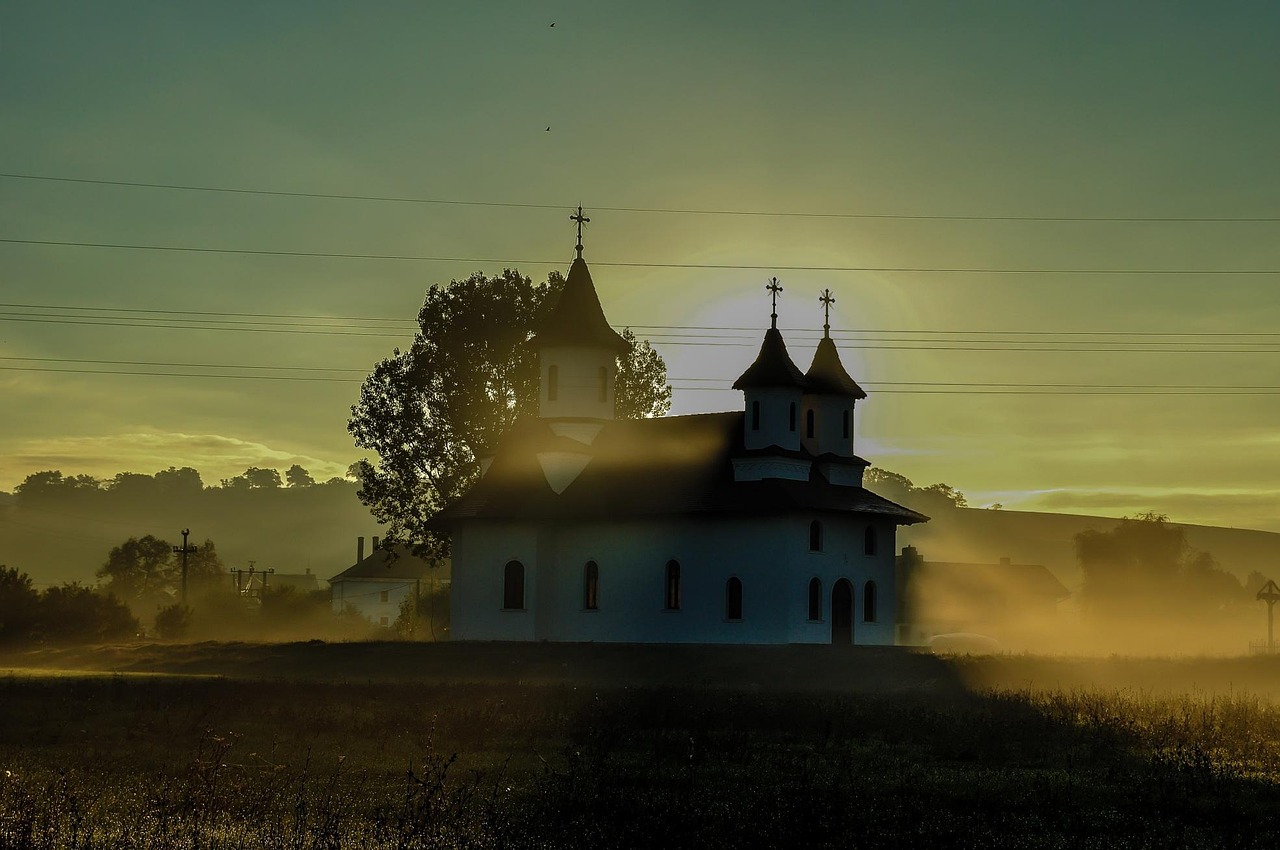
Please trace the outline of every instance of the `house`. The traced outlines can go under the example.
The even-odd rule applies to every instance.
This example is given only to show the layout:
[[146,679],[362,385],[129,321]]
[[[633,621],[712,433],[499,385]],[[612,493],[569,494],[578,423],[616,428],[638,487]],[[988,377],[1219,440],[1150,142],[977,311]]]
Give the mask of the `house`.
[[998,563],[974,563],[925,560],[914,546],[906,546],[898,560],[899,643],[924,646],[934,635],[952,633],[979,633],[998,639],[1007,646],[1019,646],[1028,636],[1048,634],[1057,615],[1057,604],[1071,595],[1068,589],[1044,565],[1012,563],[1011,558],[1001,558]]
[[447,572],[432,568],[428,562],[413,555],[407,547],[399,546],[390,549],[378,546],[378,538],[373,536],[371,551],[367,557],[364,552],[364,538],[359,536],[357,544],[357,559],[353,565],[330,579],[332,605],[335,612],[339,612],[350,606],[377,625],[390,628],[396,622],[402,602],[413,595],[416,589],[421,593],[433,583],[447,585],[449,580]]
[[538,416],[518,420],[483,464],[480,481],[433,519],[435,527],[451,534],[453,551],[452,626],[454,639],[726,643],[731,644],[841,643],[894,644],[896,527],[928,519],[861,486],[866,462],[854,453],[854,407],[866,394],[843,368],[828,325],[808,372],[798,370],[776,325],[777,280],[769,283],[775,309],[757,357],[732,386],[744,392],[741,410],[630,421],[614,419],[616,357],[628,347],[604,316],[580,243],[558,303],[535,337],[541,380]]

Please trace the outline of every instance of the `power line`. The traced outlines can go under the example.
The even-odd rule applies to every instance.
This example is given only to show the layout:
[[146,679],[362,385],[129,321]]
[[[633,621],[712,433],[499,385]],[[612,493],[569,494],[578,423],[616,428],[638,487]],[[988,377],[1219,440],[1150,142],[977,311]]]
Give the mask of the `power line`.
[[361,374],[366,374],[368,370],[341,368],[240,364],[218,364],[145,361],[31,357],[13,356],[0,356],[0,360],[9,361],[63,363],[94,365],[115,365],[148,366],[175,368],[203,368],[281,370],[319,372],[343,372]]
[[[1129,216],[1060,216],[945,214],[916,214],[780,211],[614,206],[592,205],[591,209],[607,212],[716,216],[886,220],[1025,222],[1180,223],[1268,223],[1280,221],[1280,217]],[[258,189],[249,188],[98,179],[0,172],[0,178],[23,180],[228,194],[437,205],[559,210],[571,209],[576,205],[464,200],[405,196],[386,196],[346,193],[327,193]]]
[[[894,273],[1034,275],[1090,275],[1185,276],[1203,275],[1218,276],[1266,276],[1280,274],[1280,269],[1118,269],[927,267],[887,266],[811,266],[778,264],[682,263],[597,261],[593,265],[607,267],[727,270]],[[149,251],[363,260],[422,262],[489,263],[564,266],[563,260],[543,260],[485,257],[449,257],[439,256],[275,250],[48,240],[0,238],[0,243],[63,247],[76,247]]]
[[[1214,331],[1060,331],[933,329],[911,328],[846,328],[834,330],[833,334],[897,334],[999,336],[1135,336],[1280,337],[1280,332]],[[335,321],[401,322],[416,330],[417,320],[380,316],[338,316],[280,313],[257,313],[187,310],[169,310],[50,304],[0,303],[0,308],[14,308],[40,310],[63,310],[159,314],[173,316],[229,316],[241,318],[270,318]],[[764,327],[671,325],[645,325],[622,322],[617,326],[645,330],[735,331],[763,333]],[[815,328],[783,327],[779,329],[785,333],[819,334]]]

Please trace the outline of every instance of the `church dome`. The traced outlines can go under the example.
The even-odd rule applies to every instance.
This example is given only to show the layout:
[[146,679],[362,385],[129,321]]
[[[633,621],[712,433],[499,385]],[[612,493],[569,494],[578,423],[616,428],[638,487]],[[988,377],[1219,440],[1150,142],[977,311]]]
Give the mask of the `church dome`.
[[782,336],[776,327],[771,327],[766,333],[759,353],[756,359],[732,385],[732,389],[765,388],[806,388],[806,379],[791,359],[788,353]]
[[819,394],[847,396],[859,399],[867,398],[867,394],[846,371],[843,366],[834,343],[829,336],[824,336],[819,343],[809,370],[804,376],[806,387],[809,392]]
[[553,310],[538,330],[533,342],[536,347],[567,347],[604,348],[624,353],[631,347],[609,324],[604,314],[586,262],[579,255],[571,265],[565,285]]

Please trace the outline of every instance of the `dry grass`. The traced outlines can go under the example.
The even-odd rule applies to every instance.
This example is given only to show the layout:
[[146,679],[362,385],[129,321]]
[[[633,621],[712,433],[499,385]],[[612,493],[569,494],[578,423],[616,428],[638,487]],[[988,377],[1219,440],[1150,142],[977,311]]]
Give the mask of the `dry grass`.
[[[967,691],[937,677],[931,660],[878,690],[864,685],[836,693],[742,686],[682,687],[665,684],[592,683],[580,677],[531,685],[489,669],[495,681],[449,682],[268,680],[121,675],[6,678],[0,681],[0,847],[294,847],[298,848],[774,846],[783,847],[1271,847],[1280,825],[1280,709],[1268,699],[1241,692],[1182,694],[1087,688],[1003,687]],[[489,646],[486,664],[513,659]],[[514,657],[529,662],[537,651],[519,647]],[[547,670],[566,657],[548,649]],[[869,654],[868,670],[889,663]]]

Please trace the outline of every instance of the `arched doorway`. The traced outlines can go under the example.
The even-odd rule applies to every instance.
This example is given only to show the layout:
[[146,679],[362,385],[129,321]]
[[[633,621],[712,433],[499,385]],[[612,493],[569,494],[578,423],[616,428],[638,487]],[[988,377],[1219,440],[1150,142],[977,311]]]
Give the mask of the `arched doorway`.
[[853,589],[851,583],[846,579],[840,579],[834,585],[832,591],[832,610],[831,614],[832,634],[832,644],[853,644]]

